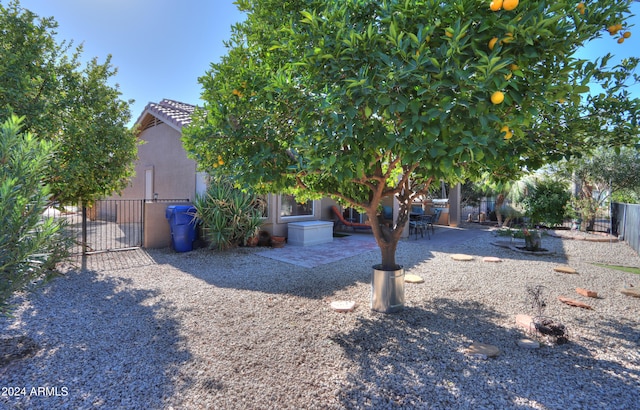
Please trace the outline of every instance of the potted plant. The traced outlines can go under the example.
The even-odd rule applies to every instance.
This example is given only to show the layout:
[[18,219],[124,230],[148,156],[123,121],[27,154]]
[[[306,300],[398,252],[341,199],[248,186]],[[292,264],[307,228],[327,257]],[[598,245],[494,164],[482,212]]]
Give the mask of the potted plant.
[[280,248],[284,247],[286,241],[286,237],[280,236],[271,236],[270,241],[272,247],[275,248]]
[[525,241],[525,249],[529,251],[537,251],[541,249],[541,234],[540,230],[534,229],[529,229],[525,227],[522,231],[523,236]]

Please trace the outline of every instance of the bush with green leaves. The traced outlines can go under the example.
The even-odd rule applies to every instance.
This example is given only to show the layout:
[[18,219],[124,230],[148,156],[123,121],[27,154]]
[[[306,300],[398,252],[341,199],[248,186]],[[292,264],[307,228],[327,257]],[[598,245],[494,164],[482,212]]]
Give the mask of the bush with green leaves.
[[20,133],[22,119],[13,117],[0,125],[0,215],[0,286],[0,314],[7,315],[12,311],[11,298],[19,292],[32,290],[56,274],[56,265],[68,255],[68,246],[71,240],[65,237],[62,221],[52,218],[46,218],[42,215],[49,205],[50,193],[49,187],[41,181],[55,148],[51,142],[35,138],[31,133]]
[[194,205],[196,209],[196,215],[202,223],[204,239],[209,242],[210,247],[215,247],[221,250],[246,244],[248,240],[256,235],[262,223],[262,218],[266,203],[259,197],[251,192],[239,189],[228,178],[218,178],[210,181],[207,191],[203,194],[197,196]]
[[525,210],[525,214],[530,218],[531,226],[539,225],[556,226],[562,224],[567,210],[567,205],[571,196],[567,188],[566,184],[556,180],[546,178],[527,183],[526,195],[522,201]]

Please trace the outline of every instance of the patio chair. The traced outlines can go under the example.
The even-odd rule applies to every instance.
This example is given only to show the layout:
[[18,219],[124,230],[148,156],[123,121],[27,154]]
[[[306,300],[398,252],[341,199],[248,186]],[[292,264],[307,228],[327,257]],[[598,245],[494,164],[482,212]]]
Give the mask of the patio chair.
[[425,213],[421,206],[417,206],[413,205],[410,213],[409,228],[409,236],[414,232],[417,240],[418,232],[423,237],[424,237],[425,230],[430,240],[430,237],[428,230],[428,224],[431,216],[423,214]]
[[346,220],[338,208],[334,204],[331,208],[333,212],[339,220],[334,224],[334,229],[341,225],[347,227],[351,227],[355,233],[355,229],[371,229],[371,225],[361,223],[353,222]]
[[431,228],[431,231],[433,235],[435,232],[434,226],[434,222],[438,221],[442,211],[439,207],[434,210],[434,214],[430,215],[425,215],[425,220],[424,222],[426,226],[427,232],[429,227]]

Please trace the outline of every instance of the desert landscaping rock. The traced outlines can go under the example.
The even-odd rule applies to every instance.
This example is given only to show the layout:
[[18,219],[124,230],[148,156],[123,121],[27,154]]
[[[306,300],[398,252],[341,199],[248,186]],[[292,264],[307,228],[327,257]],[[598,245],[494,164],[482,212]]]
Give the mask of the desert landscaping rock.
[[349,312],[354,310],[356,303],[355,301],[334,301],[332,302],[331,303],[331,308],[334,310],[338,312]]
[[527,332],[535,331],[535,327],[533,323],[533,318],[529,315],[522,314],[518,314],[515,319],[516,325]]
[[337,312],[351,312],[356,306],[356,302],[355,302],[351,300],[338,300],[331,302],[331,309],[335,310]]
[[[28,298],[16,296],[14,318],[0,318],[0,338],[28,337],[33,350],[0,366],[0,386],[66,387],[67,395],[0,397],[0,408],[39,410],[62,409],[331,409],[574,409],[583,408],[632,409],[640,402],[640,352],[634,338],[640,333],[640,300],[619,293],[625,285],[638,282],[638,275],[600,267],[593,263],[640,266],[640,256],[623,242],[611,244],[543,237],[543,245],[552,255],[530,255],[490,245],[497,237],[492,232],[451,230],[438,225],[432,238],[401,240],[396,257],[407,273],[425,278],[425,285],[405,286],[404,310],[391,314],[370,311],[372,266],[381,262],[377,249],[309,269],[259,256],[260,248],[238,248],[223,252],[200,249],[180,255],[167,249],[93,254]],[[518,314],[537,316],[526,287],[544,285],[546,304],[544,314],[567,326],[568,344],[542,345],[537,351],[519,347],[516,342],[523,337],[539,340],[513,321]],[[555,299],[582,287],[597,290],[602,299],[592,299],[596,311],[569,308]],[[490,343],[502,351],[496,360],[484,362],[464,351],[476,341]],[[462,263],[449,258],[454,253],[500,257],[504,263]],[[330,307],[332,301],[355,301],[357,307],[350,313],[337,313]],[[581,275],[550,274],[554,266],[571,264]]]
[[584,303],[576,300],[560,296],[558,296],[558,300],[570,306],[577,307],[590,310],[593,309],[590,305]]
[[639,298],[640,298],[640,287],[625,287],[625,288],[621,290],[621,293],[625,295],[634,297]]
[[577,274],[577,272],[574,268],[566,266],[558,266],[553,268],[556,272],[568,274]]
[[483,259],[484,262],[497,263],[502,262],[502,259],[497,257],[489,256],[485,257]]
[[471,355],[482,355],[488,357],[497,357],[500,353],[500,349],[493,345],[475,342],[468,347],[464,352]]
[[411,274],[405,274],[405,282],[409,283],[418,284],[423,283],[425,282],[424,278],[421,277],[417,275]]
[[598,296],[597,292],[590,290],[582,288],[576,288],[576,292],[581,295],[587,297],[594,298],[598,298]]
[[519,346],[526,349],[536,349],[540,348],[540,343],[537,341],[531,339],[525,338],[517,340],[518,347]]
[[474,259],[473,256],[464,254],[453,254],[449,256],[454,260],[457,261],[471,261]]

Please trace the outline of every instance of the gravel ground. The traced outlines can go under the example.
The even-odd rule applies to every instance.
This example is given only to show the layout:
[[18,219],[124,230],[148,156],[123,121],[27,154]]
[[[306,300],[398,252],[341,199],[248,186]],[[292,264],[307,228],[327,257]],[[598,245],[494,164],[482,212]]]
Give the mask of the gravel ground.
[[[380,262],[377,250],[311,269],[271,260],[254,254],[257,250],[241,248],[224,254],[201,250],[178,255],[168,250],[135,251],[96,255],[47,286],[40,295],[22,301],[13,319],[0,319],[1,338],[22,336],[27,354],[23,358],[0,357],[0,408],[35,409],[209,409],[298,408],[553,409],[636,409],[640,400],[640,299],[622,295],[619,290],[630,283],[640,287],[640,276],[592,265],[592,261],[640,267],[640,257],[624,243],[600,243],[545,237],[542,245],[553,253],[545,256],[523,254],[491,243],[502,239],[487,231],[457,231],[454,241],[444,239],[450,231],[441,227],[431,239],[401,241],[397,255],[408,273],[424,277],[425,284],[406,284],[406,308],[398,314],[381,314],[369,310],[371,266]],[[515,324],[515,314],[534,314],[526,289],[534,285],[545,285],[547,303],[546,314],[567,325],[569,344],[545,345],[533,351],[516,345],[525,335]],[[473,342],[495,345],[502,351],[498,357],[486,359],[464,353]],[[335,300],[356,300],[354,312],[336,314],[329,306]],[[561,295],[590,304],[593,310],[568,306],[556,300]],[[578,286],[599,292],[597,299],[582,297],[574,291]],[[458,262],[449,258],[454,252],[474,255],[472,262]],[[577,274],[556,273],[552,268],[565,264],[577,269]],[[482,262],[484,256],[501,257],[502,263]]]

